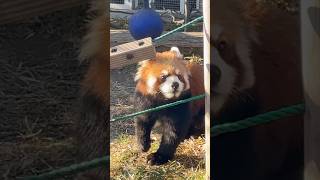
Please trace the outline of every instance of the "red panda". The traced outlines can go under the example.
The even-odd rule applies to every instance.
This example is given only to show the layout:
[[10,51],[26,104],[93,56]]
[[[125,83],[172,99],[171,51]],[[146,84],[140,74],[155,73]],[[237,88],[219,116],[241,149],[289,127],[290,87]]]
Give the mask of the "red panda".
[[[211,90],[212,97],[211,102],[211,112],[214,123],[219,123],[238,120],[283,107],[303,102],[300,57],[299,20],[298,15],[291,15],[269,5],[253,0],[244,1],[240,0],[214,0],[212,15],[213,35],[211,41],[211,46],[213,58],[211,62],[213,86]],[[269,180],[286,179],[295,180],[302,179],[303,159],[303,115],[276,120],[272,123],[261,125],[234,133],[225,134],[212,139],[213,179],[220,180],[240,179],[253,180]]]
[[[109,155],[109,125],[107,124],[109,120],[109,51],[106,49],[109,42],[109,34],[108,23],[109,19],[107,15],[108,3],[103,0],[96,0],[91,2],[89,11],[88,12],[92,19],[88,24],[88,31],[86,35],[83,39],[83,43],[80,50],[79,59],[82,61],[87,61],[89,64],[88,68],[81,85],[80,106],[79,115],[76,122],[76,133],[75,138],[77,142],[77,146],[78,150],[77,155],[77,160],[80,162],[92,160],[92,159],[104,156]],[[86,180],[88,179],[103,180],[107,179],[109,162],[106,165],[81,174],[76,178]]]
[[[201,65],[194,63],[184,61],[183,56],[177,47],[174,47],[169,51],[158,53],[154,59],[147,60],[140,62],[135,78],[136,83],[135,98],[135,105],[138,111],[156,107],[165,104],[199,95],[204,93],[203,80],[203,69]],[[159,148],[155,153],[150,154],[147,158],[148,163],[152,165],[161,165],[172,159],[179,143],[191,135],[203,131],[204,117],[204,100],[195,100],[197,101],[182,104],[155,112],[151,112],[137,116],[135,119],[136,127],[136,136],[138,145],[141,151],[145,152],[149,150],[150,146],[150,133],[157,120],[162,128],[162,136]]]

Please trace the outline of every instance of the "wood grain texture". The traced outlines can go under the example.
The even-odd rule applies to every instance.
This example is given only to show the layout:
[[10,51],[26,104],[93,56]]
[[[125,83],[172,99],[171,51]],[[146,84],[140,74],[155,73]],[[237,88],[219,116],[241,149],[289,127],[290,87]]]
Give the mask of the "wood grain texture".
[[[178,32],[166,37],[162,40],[160,42],[156,42],[154,46],[166,46],[170,47],[174,46],[185,47],[198,48],[203,47],[203,37],[202,32]],[[110,38],[111,36],[110,46],[114,46],[125,43],[129,42],[134,41],[128,30],[110,30]]]
[[116,46],[110,48],[110,68],[112,69],[116,69],[124,67],[124,66],[136,63],[140,61],[154,58],[156,53],[155,51],[155,47],[153,46],[151,38],[146,38],[144,39],[127,43]]

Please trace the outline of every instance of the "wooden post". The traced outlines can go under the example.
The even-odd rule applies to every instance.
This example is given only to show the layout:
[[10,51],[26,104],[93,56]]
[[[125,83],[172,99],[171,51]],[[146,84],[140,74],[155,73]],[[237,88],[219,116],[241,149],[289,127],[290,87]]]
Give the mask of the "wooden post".
[[[186,0],[185,0],[184,7],[184,22],[185,24],[188,23],[189,13],[189,7],[190,9],[188,2],[190,1]],[[187,27],[185,27],[184,30],[184,32],[187,32]]]
[[319,143],[320,136],[320,0],[301,0],[301,14],[301,25],[302,59],[303,83],[305,95],[306,112],[305,116],[304,125],[304,143],[305,163],[304,180],[320,180],[320,141]]
[[210,0],[204,0],[203,3],[203,14],[204,18],[203,25],[203,30],[204,36],[203,34],[204,50],[204,55],[203,53],[204,59],[204,77],[205,95],[206,93],[205,102],[205,146],[206,154],[205,152],[206,172],[206,180],[210,180]]

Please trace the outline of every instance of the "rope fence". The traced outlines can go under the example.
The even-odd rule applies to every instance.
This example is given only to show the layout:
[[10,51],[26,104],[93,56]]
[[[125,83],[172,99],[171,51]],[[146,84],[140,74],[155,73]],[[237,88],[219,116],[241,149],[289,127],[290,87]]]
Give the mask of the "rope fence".
[[177,101],[163,105],[153,108],[152,108],[145,110],[130,114],[114,118],[110,120],[112,122],[121,120],[125,120],[133,117],[139,115],[150,112],[154,112],[157,111],[171,107],[186,103],[192,101],[201,99],[205,97],[205,96],[203,93],[202,95],[194,96],[190,98],[185,99]]
[[[296,115],[300,114],[304,112],[304,104],[295,105],[279,109],[279,110],[269,112],[252,117],[246,119],[231,123],[227,123],[213,126],[211,129],[211,137],[213,137],[226,133],[238,131],[244,129],[273,121],[278,119]],[[90,161],[80,163],[71,165],[66,167],[48,172],[43,174],[27,177],[18,178],[18,179],[29,180],[44,180],[57,178],[72,174],[78,173],[87,170],[99,167],[105,165],[109,162],[110,156],[105,156],[103,157],[94,159]],[[205,93],[200,95],[196,96],[186,99],[163,105],[153,108],[114,118],[109,121],[113,122],[123,120],[128,120],[128,119],[145,113],[157,111],[179,105],[185,103],[201,99],[205,97]],[[203,15],[177,28],[158,37],[153,40],[155,42],[160,40],[167,36],[168,36],[196,22],[203,20]]]
[[74,174],[87,170],[95,168],[102,166],[106,166],[106,165],[109,161],[109,156],[104,156],[104,157],[93,159],[94,160],[84,162],[77,164],[70,165],[70,166],[55,170],[53,170],[47,173],[44,173],[40,175],[33,176],[22,178],[16,178],[19,180],[44,180],[57,178],[62,177],[69,174]]
[[[227,123],[216,125],[211,128],[211,137],[215,137],[225,133],[228,133],[237,131],[271,122],[275,120],[287,117],[298,115],[304,112],[305,108],[304,104],[298,104],[282,108],[278,110],[272,111],[252,117],[246,119],[231,123]],[[106,164],[109,160],[109,156],[99,158],[78,164],[74,164],[70,166],[48,172],[37,176],[32,176],[21,179],[28,180],[42,180],[55,178],[65,176],[65,175],[77,173],[86,170],[92,169]],[[193,101],[198,100],[205,97],[203,93],[202,95],[195,96],[187,99],[168,104],[153,108],[143,111],[115,118],[112,121],[122,120],[131,118],[147,112],[157,111],[174,106],[185,103]]]
[[304,104],[296,104],[298,105],[294,105],[287,107],[285,107],[275,111],[272,111],[252,117],[232,123],[226,123],[214,126],[211,129],[211,137],[213,137],[217,136],[221,134],[233,132],[241,130],[255,126],[262,124],[265,124],[273,121],[279,119],[288,117],[298,115],[304,112],[305,108]]

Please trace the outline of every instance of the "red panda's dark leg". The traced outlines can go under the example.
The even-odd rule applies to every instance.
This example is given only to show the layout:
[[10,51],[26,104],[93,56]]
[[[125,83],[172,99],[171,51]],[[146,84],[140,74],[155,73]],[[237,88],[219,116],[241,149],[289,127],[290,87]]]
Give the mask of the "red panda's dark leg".
[[141,151],[145,152],[149,150],[151,141],[150,137],[151,131],[156,121],[157,120],[151,117],[146,114],[147,115],[143,115],[137,116],[135,121],[136,125],[136,136],[138,145]]
[[186,139],[192,137],[190,136],[197,137],[198,137],[204,134],[205,129],[205,125],[204,121],[205,115],[204,117],[205,111],[203,107],[196,116],[193,116],[193,121],[191,122],[193,122],[190,126],[188,133],[186,137]]
[[191,117],[189,113],[188,112],[180,113],[173,110],[172,113],[176,113],[177,114],[172,116],[174,117],[166,117],[161,121],[162,127],[162,136],[159,148],[156,152],[151,154],[147,157],[148,161],[151,165],[160,165],[165,163],[172,159],[176,151],[176,149],[181,141],[184,140],[188,132],[190,125]]

